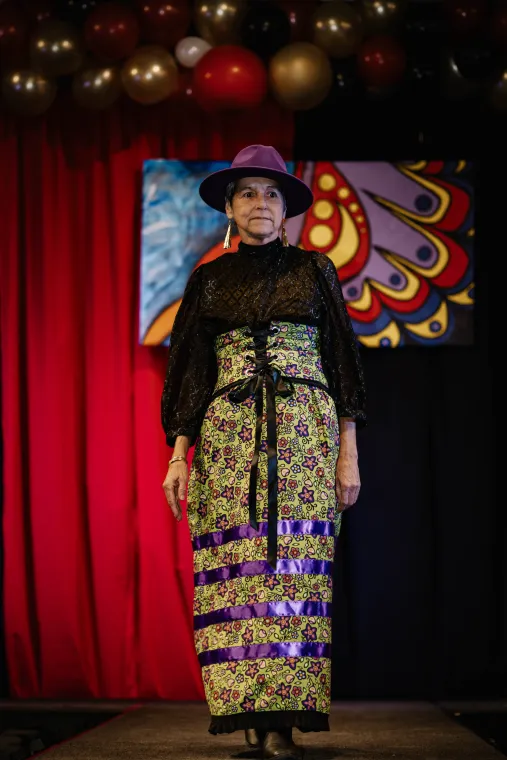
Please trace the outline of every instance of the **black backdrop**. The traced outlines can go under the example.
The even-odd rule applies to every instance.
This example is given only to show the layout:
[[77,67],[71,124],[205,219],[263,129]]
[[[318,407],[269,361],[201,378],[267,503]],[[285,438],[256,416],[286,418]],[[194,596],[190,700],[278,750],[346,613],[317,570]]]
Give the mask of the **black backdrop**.
[[[507,118],[472,103],[460,104],[435,101],[425,110],[407,111],[412,104],[402,97],[383,101],[345,99],[297,116],[295,159],[386,160],[467,158],[476,162],[476,263],[477,274],[476,341],[475,346],[362,350],[368,390],[369,425],[358,433],[362,491],[357,505],[346,514],[337,552],[334,621],[333,698],[422,698],[427,699],[504,697],[507,680],[506,599],[506,501],[496,483],[496,434],[502,401],[503,375],[493,388],[493,365],[502,363],[502,261],[507,251],[504,237]],[[0,696],[8,695],[2,649],[0,645]]]
[[436,97],[423,110],[402,95],[385,101],[352,98],[297,116],[296,159],[382,160],[467,159],[475,162],[476,223],[475,228],[476,284],[475,345],[362,350],[368,393],[369,425],[357,433],[362,487],[358,503],[345,514],[338,549],[335,576],[334,616],[333,699],[362,698],[456,699],[505,697],[507,679],[506,502],[496,484],[496,431],[502,391],[501,379],[493,388],[493,357],[502,363],[502,331],[492,329],[501,318],[503,260],[506,250],[504,238],[507,121],[505,115],[495,114],[480,102],[447,102]]

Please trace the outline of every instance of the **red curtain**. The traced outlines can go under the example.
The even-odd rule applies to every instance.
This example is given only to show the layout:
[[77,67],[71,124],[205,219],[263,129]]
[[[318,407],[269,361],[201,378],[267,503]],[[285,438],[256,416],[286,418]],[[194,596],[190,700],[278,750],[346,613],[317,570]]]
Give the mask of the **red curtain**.
[[138,345],[140,202],[142,161],[149,158],[230,159],[246,144],[273,144],[287,160],[292,157],[293,119],[269,101],[255,112],[202,118],[190,105],[142,108],[125,102],[107,113],[95,115],[78,110],[63,99],[42,119],[14,122],[0,117],[0,215],[3,241],[0,250],[0,326],[4,486],[3,523],[4,559],[4,616],[10,692],[13,698],[160,698],[174,700],[203,699],[202,681],[193,645],[192,620],[192,559],[187,522],[175,523],[161,489],[169,456],[160,422],[160,397],[168,350]]

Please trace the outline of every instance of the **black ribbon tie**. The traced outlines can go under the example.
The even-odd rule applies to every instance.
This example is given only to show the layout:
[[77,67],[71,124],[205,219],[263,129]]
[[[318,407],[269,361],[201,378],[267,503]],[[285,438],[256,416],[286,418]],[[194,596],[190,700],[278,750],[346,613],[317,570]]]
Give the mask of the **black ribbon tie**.
[[[277,354],[269,357],[266,355],[268,335],[274,334],[272,329],[268,327],[250,328],[248,334],[254,338],[255,357],[246,356],[246,359],[254,362],[255,366],[249,378],[228,393],[229,400],[238,404],[254,394],[255,399],[256,423],[254,452],[251,463],[249,486],[249,523],[255,531],[260,527],[257,518],[257,483],[263,412],[263,388],[266,387],[267,437],[268,479],[268,525],[267,560],[275,571],[277,563],[277,532],[278,512],[277,499],[278,487],[277,454],[276,395],[287,397],[294,393],[294,385],[282,378],[280,369],[272,363]],[[277,333],[280,328],[274,328]]]

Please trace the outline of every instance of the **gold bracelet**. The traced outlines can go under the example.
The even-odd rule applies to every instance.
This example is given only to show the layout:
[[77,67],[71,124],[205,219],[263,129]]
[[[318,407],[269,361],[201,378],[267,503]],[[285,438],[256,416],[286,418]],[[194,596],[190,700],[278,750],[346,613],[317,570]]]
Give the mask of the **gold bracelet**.
[[178,461],[182,460],[186,461],[186,456],[180,455],[176,455],[178,456],[174,456],[170,461],[169,459],[169,465],[176,461]]

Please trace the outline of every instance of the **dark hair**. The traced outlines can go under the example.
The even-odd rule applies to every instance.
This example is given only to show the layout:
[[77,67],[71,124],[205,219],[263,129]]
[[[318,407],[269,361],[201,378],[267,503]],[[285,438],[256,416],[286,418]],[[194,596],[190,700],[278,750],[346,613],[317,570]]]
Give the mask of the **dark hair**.
[[[233,181],[229,182],[226,188],[225,195],[225,199],[232,207],[232,200],[236,191],[237,181]],[[280,186],[279,190],[282,196],[283,201],[285,210],[287,209],[287,203],[285,195],[282,188]]]

